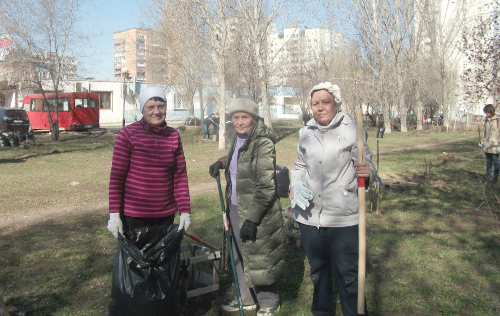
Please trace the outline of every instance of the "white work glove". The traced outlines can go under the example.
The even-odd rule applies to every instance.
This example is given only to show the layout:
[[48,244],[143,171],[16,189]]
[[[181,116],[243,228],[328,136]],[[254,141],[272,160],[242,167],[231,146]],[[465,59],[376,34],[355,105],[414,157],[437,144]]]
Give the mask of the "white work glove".
[[296,204],[299,207],[304,210],[310,205],[309,200],[313,199],[312,192],[309,188],[307,188],[303,182],[298,182],[293,185],[293,197],[291,200],[291,207],[294,208]]
[[110,219],[109,217],[107,228],[110,233],[116,238],[118,237],[118,233],[124,234],[123,233],[123,225],[120,217],[120,213],[118,212],[112,212],[114,213],[110,213]]
[[479,147],[482,148],[483,146],[483,142],[479,142]]
[[188,213],[181,213],[180,216],[178,231],[182,230],[183,228],[186,232],[187,231],[191,224],[191,215]]

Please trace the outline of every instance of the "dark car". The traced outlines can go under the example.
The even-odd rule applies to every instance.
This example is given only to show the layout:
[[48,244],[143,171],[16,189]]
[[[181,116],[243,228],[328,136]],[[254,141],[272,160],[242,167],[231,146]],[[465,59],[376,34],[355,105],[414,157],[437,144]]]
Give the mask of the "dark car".
[[0,132],[7,133],[21,133],[25,134],[29,132],[30,128],[30,124],[28,116],[24,109],[4,108],[0,108]]

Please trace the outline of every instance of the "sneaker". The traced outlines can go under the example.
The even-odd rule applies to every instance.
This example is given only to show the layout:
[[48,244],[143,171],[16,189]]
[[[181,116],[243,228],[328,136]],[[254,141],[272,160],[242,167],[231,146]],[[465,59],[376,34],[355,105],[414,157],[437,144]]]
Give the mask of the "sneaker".
[[279,306],[265,308],[261,308],[257,313],[258,316],[270,316],[274,315],[274,313],[280,310],[280,305],[277,305]]
[[[221,309],[226,312],[235,312],[239,311],[239,306],[237,300],[235,299],[227,304],[221,305]],[[243,305],[243,310],[251,311],[252,310],[256,310],[257,307],[256,304],[253,304],[249,305]]]

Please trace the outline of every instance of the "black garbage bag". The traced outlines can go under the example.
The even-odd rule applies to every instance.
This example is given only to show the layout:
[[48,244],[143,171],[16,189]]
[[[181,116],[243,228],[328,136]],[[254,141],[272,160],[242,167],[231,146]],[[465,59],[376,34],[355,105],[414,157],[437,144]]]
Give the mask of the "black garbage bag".
[[180,245],[183,235],[183,231],[177,232],[178,225],[167,225],[169,226],[151,227],[144,226],[125,231],[125,236],[119,234],[118,243],[118,249],[114,260],[113,281],[110,307],[109,311],[111,316],[145,316],[182,315],[185,299],[185,292],[180,274]]
[[280,198],[288,198],[289,185],[290,185],[289,169],[287,167],[281,166],[276,166],[276,171],[277,191]]

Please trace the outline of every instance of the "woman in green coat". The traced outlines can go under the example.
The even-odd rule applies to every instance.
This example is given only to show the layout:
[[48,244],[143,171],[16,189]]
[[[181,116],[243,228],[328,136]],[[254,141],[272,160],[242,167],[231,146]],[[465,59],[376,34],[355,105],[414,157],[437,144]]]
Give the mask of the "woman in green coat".
[[[229,216],[233,234],[233,247],[239,286],[245,311],[255,309],[257,302],[260,308],[256,315],[273,315],[280,307],[277,283],[283,268],[283,222],[281,212],[281,205],[278,197],[275,171],[276,167],[275,136],[258,115],[258,105],[248,98],[234,99],[229,106],[229,112],[236,134],[233,138],[231,148],[228,154],[210,166],[209,170],[210,176],[217,177],[220,169],[225,169],[225,177],[227,181],[226,192],[227,205],[229,205]],[[237,299],[222,307],[223,311],[230,312],[238,311]]]

